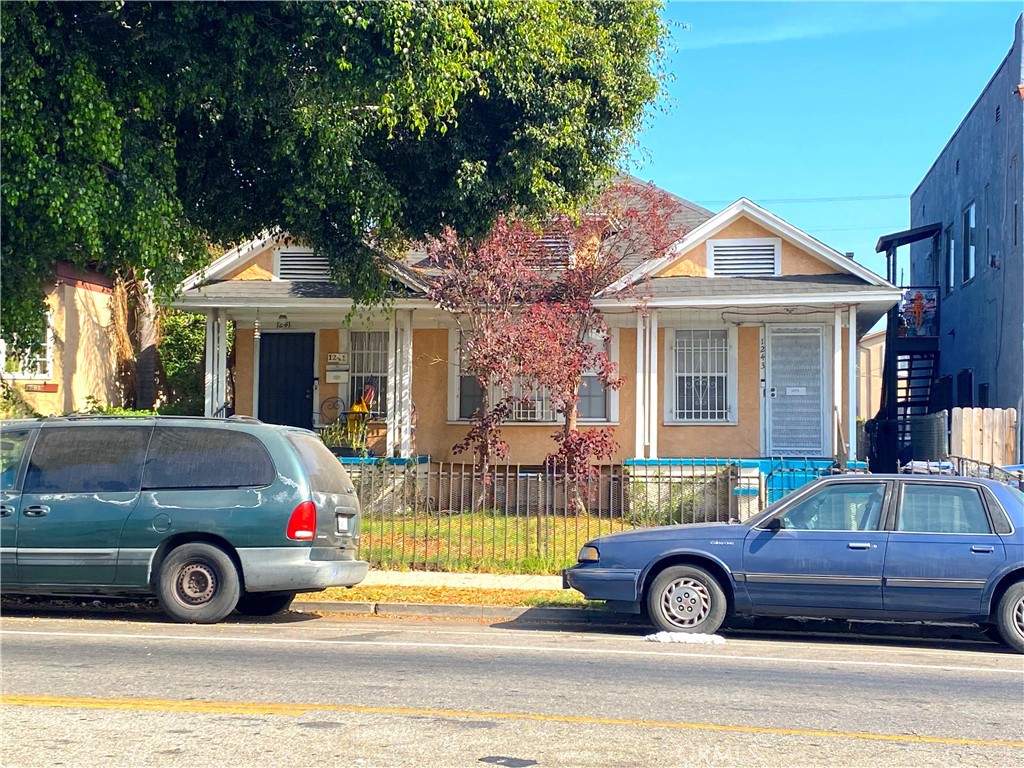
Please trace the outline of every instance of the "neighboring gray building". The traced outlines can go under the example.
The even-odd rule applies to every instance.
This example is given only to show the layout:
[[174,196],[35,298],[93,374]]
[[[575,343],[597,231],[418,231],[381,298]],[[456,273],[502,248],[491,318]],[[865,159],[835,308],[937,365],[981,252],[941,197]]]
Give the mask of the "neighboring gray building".
[[943,231],[938,238],[915,243],[910,247],[911,283],[916,286],[939,286],[939,336],[938,380],[933,401],[937,408],[955,406],[1012,407],[1024,414],[1024,235],[1022,231],[1024,188],[1024,15],[1016,21],[1013,46],[911,197],[911,227],[940,223]]

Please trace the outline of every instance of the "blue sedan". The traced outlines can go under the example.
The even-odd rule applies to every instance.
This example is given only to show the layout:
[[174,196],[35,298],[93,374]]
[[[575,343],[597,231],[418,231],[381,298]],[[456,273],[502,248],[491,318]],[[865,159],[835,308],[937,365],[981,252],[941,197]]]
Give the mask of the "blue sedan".
[[588,599],[607,601],[609,609],[645,614],[658,629],[674,632],[714,633],[732,616],[793,616],[918,621],[967,621],[977,623],[1018,651],[1024,653],[1024,493],[993,480],[905,475],[846,475],[817,480],[741,524],[718,523],[665,526],[603,536],[587,542],[580,551],[577,564],[563,572],[563,586],[581,591]]

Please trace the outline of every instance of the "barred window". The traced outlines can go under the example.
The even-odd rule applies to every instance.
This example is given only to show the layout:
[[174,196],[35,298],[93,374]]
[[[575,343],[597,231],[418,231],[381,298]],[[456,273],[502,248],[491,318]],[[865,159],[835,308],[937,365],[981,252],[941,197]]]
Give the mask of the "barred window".
[[388,354],[389,334],[385,331],[351,331],[349,335],[350,339],[350,405],[358,402],[362,396],[368,383],[372,385],[375,393],[373,403],[370,409],[373,414],[387,414]]
[[532,386],[526,379],[520,379],[514,385],[513,394],[514,398],[511,421],[516,422],[555,422],[556,414],[551,401],[550,391],[545,387]]
[[729,400],[729,361],[730,353],[729,330],[676,330],[674,344],[674,419],[678,421],[726,421],[730,419],[731,407]]

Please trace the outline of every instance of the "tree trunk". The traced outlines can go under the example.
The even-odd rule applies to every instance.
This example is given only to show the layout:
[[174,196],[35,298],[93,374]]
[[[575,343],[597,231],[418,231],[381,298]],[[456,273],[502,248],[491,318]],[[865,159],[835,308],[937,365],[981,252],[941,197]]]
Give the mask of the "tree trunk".
[[134,289],[131,293],[135,299],[135,341],[136,351],[135,402],[137,408],[147,410],[152,409],[157,405],[159,360],[158,344],[159,340],[159,326],[156,307],[151,287],[145,279],[139,279],[136,274]]

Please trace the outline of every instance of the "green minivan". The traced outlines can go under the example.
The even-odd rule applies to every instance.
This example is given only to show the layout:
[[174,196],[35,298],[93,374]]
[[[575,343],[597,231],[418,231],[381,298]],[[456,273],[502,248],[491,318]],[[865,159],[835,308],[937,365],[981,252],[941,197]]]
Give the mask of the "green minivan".
[[313,431],[238,418],[72,416],[0,422],[0,592],[14,595],[156,595],[164,611],[177,622],[216,623],[235,610],[248,615],[266,616],[286,610],[297,593],[358,584],[368,572],[368,563],[357,559],[360,519],[359,498],[344,468]]

